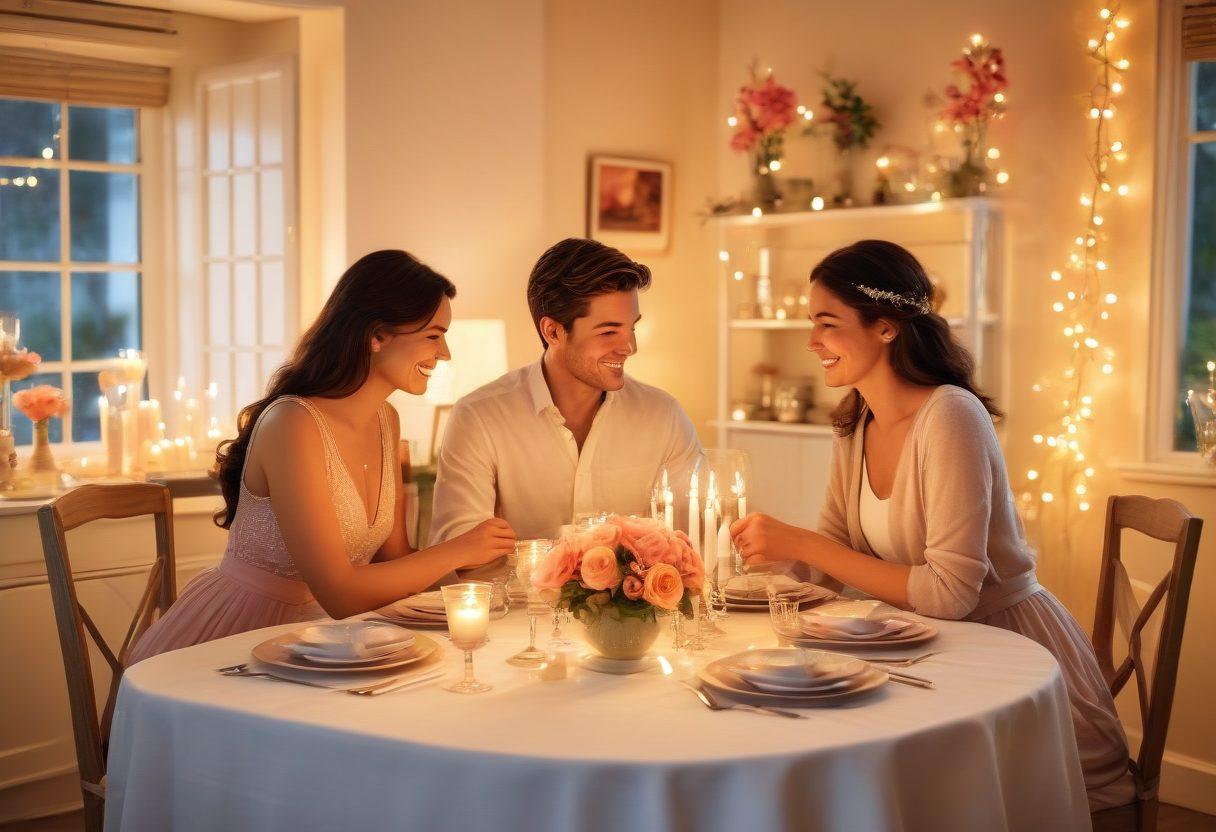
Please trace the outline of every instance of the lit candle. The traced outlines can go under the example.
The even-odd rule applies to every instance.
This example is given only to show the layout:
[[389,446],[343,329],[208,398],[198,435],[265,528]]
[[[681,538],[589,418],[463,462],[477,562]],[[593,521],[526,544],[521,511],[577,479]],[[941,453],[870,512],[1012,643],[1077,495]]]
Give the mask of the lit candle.
[[701,555],[700,528],[699,487],[698,475],[695,471],[691,476],[689,498],[689,536],[693,550],[700,556]]
[[488,603],[480,603],[476,594],[470,591],[464,595],[459,604],[448,610],[447,621],[449,634],[454,645],[460,649],[471,650],[481,645],[484,641],[488,628]]
[[718,535],[717,546],[717,581],[722,585],[733,576],[734,569],[729,517],[724,514]]
[[668,530],[674,530],[674,495],[670,489],[668,472],[665,467],[662,472],[662,490],[664,505],[664,521]]
[[140,428],[139,411],[127,408],[114,413],[115,419],[121,426],[121,470],[123,475],[130,475],[140,469],[139,457],[140,447],[140,439],[139,432]]
[[118,409],[110,405],[106,396],[100,396],[98,400],[99,412],[101,423],[101,434],[105,452],[105,474],[116,476],[122,474],[123,452],[123,445],[122,423]]
[[745,485],[742,478],[741,472],[736,471],[734,477],[734,482],[733,491],[738,501],[738,513],[740,519],[747,515],[747,503],[745,489]]
[[717,555],[716,550],[717,536],[717,517],[716,513],[717,489],[715,472],[710,471],[704,513],[704,529],[703,560],[707,574],[716,566]]
[[215,420],[216,414],[216,404],[218,393],[218,386],[216,382],[210,382],[206,389],[203,401],[202,424],[205,426],[211,425]]

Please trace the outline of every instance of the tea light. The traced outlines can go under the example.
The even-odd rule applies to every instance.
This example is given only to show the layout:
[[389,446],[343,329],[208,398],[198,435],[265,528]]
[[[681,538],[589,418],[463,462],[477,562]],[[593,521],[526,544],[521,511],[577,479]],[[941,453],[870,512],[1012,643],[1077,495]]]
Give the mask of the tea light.
[[492,589],[492,584],[468,582],[441,586],[449,633],[453,645],[464,651],[464,678],[446,689],[450,691],[460,693],[476,693],[486,691],[492,687],[476,680],[473,671],[472,651],[482,646],[485,642],[488,629],[489,611]]

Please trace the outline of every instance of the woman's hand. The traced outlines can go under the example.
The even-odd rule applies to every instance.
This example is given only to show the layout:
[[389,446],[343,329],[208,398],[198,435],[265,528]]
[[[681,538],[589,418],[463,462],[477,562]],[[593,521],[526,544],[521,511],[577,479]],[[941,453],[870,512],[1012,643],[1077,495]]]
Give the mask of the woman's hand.
[[731,536],[747,564],[774,561],[805,560],[803,552],[814,533],[779,521],[766,514],[752,513],[731,524]]
[[512,528],[503,518],[492,518],[481,523],[472,529],[452,539],[452,543],[457,552],[458,568],[478,566],[508,555],[514,551],[516,536]]

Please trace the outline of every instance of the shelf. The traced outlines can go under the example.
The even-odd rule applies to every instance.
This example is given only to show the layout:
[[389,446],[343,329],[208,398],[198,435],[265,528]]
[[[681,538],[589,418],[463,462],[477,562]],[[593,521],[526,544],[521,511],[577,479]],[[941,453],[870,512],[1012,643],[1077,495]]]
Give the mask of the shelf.
[[900,205],[871,206],[855,208],[826,208],[820,211],[783,212],[764,214],[758,217],[748,214],[718,216],[713,219],[721,225],[731,227],[778,227],[815,222],[832,222],[842,220],[875,220],[883,218],[906,217],[937,214],[974,212],[988,210],[995,207],[995,201],[987,197],[975,197]]
[[719,421],[715,420],[710,423],[712,427],[740,431],[815,436],[834,436],[832,425],[801,423],[784,423],[773,421]]

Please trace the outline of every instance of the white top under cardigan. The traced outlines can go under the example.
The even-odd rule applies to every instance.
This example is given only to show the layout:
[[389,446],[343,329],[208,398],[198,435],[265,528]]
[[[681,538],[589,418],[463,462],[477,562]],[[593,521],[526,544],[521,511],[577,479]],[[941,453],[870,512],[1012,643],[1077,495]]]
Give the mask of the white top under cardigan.
[[[1027,542],[1014,504],[1003,457],[989,413],[973,394],[952,385],[939,386],[919,410],[901,453],[891,496],[888,500],[890,547],[882,559],[912,566],[907,587],[910,605],[916,613],[947,619],[982,619],[1026,599],[1040,589],[1035,572],[1035,555]],[[836,438],[833,447],[830,480],[818,532],[857,551],[875,555],[863,532],[859,510],[864,468],[864,431],[868,413],[864,408],[853,435]]]
[[865,463],[863,454],[862,474],[863,480],[859,501],[859,518],[862,531],[871,551],[880,558],[889,557],[893,549],[890,532],[889,521],[890,497],[883,499],[878,498],[873,489],[868,476],[868,468]]

